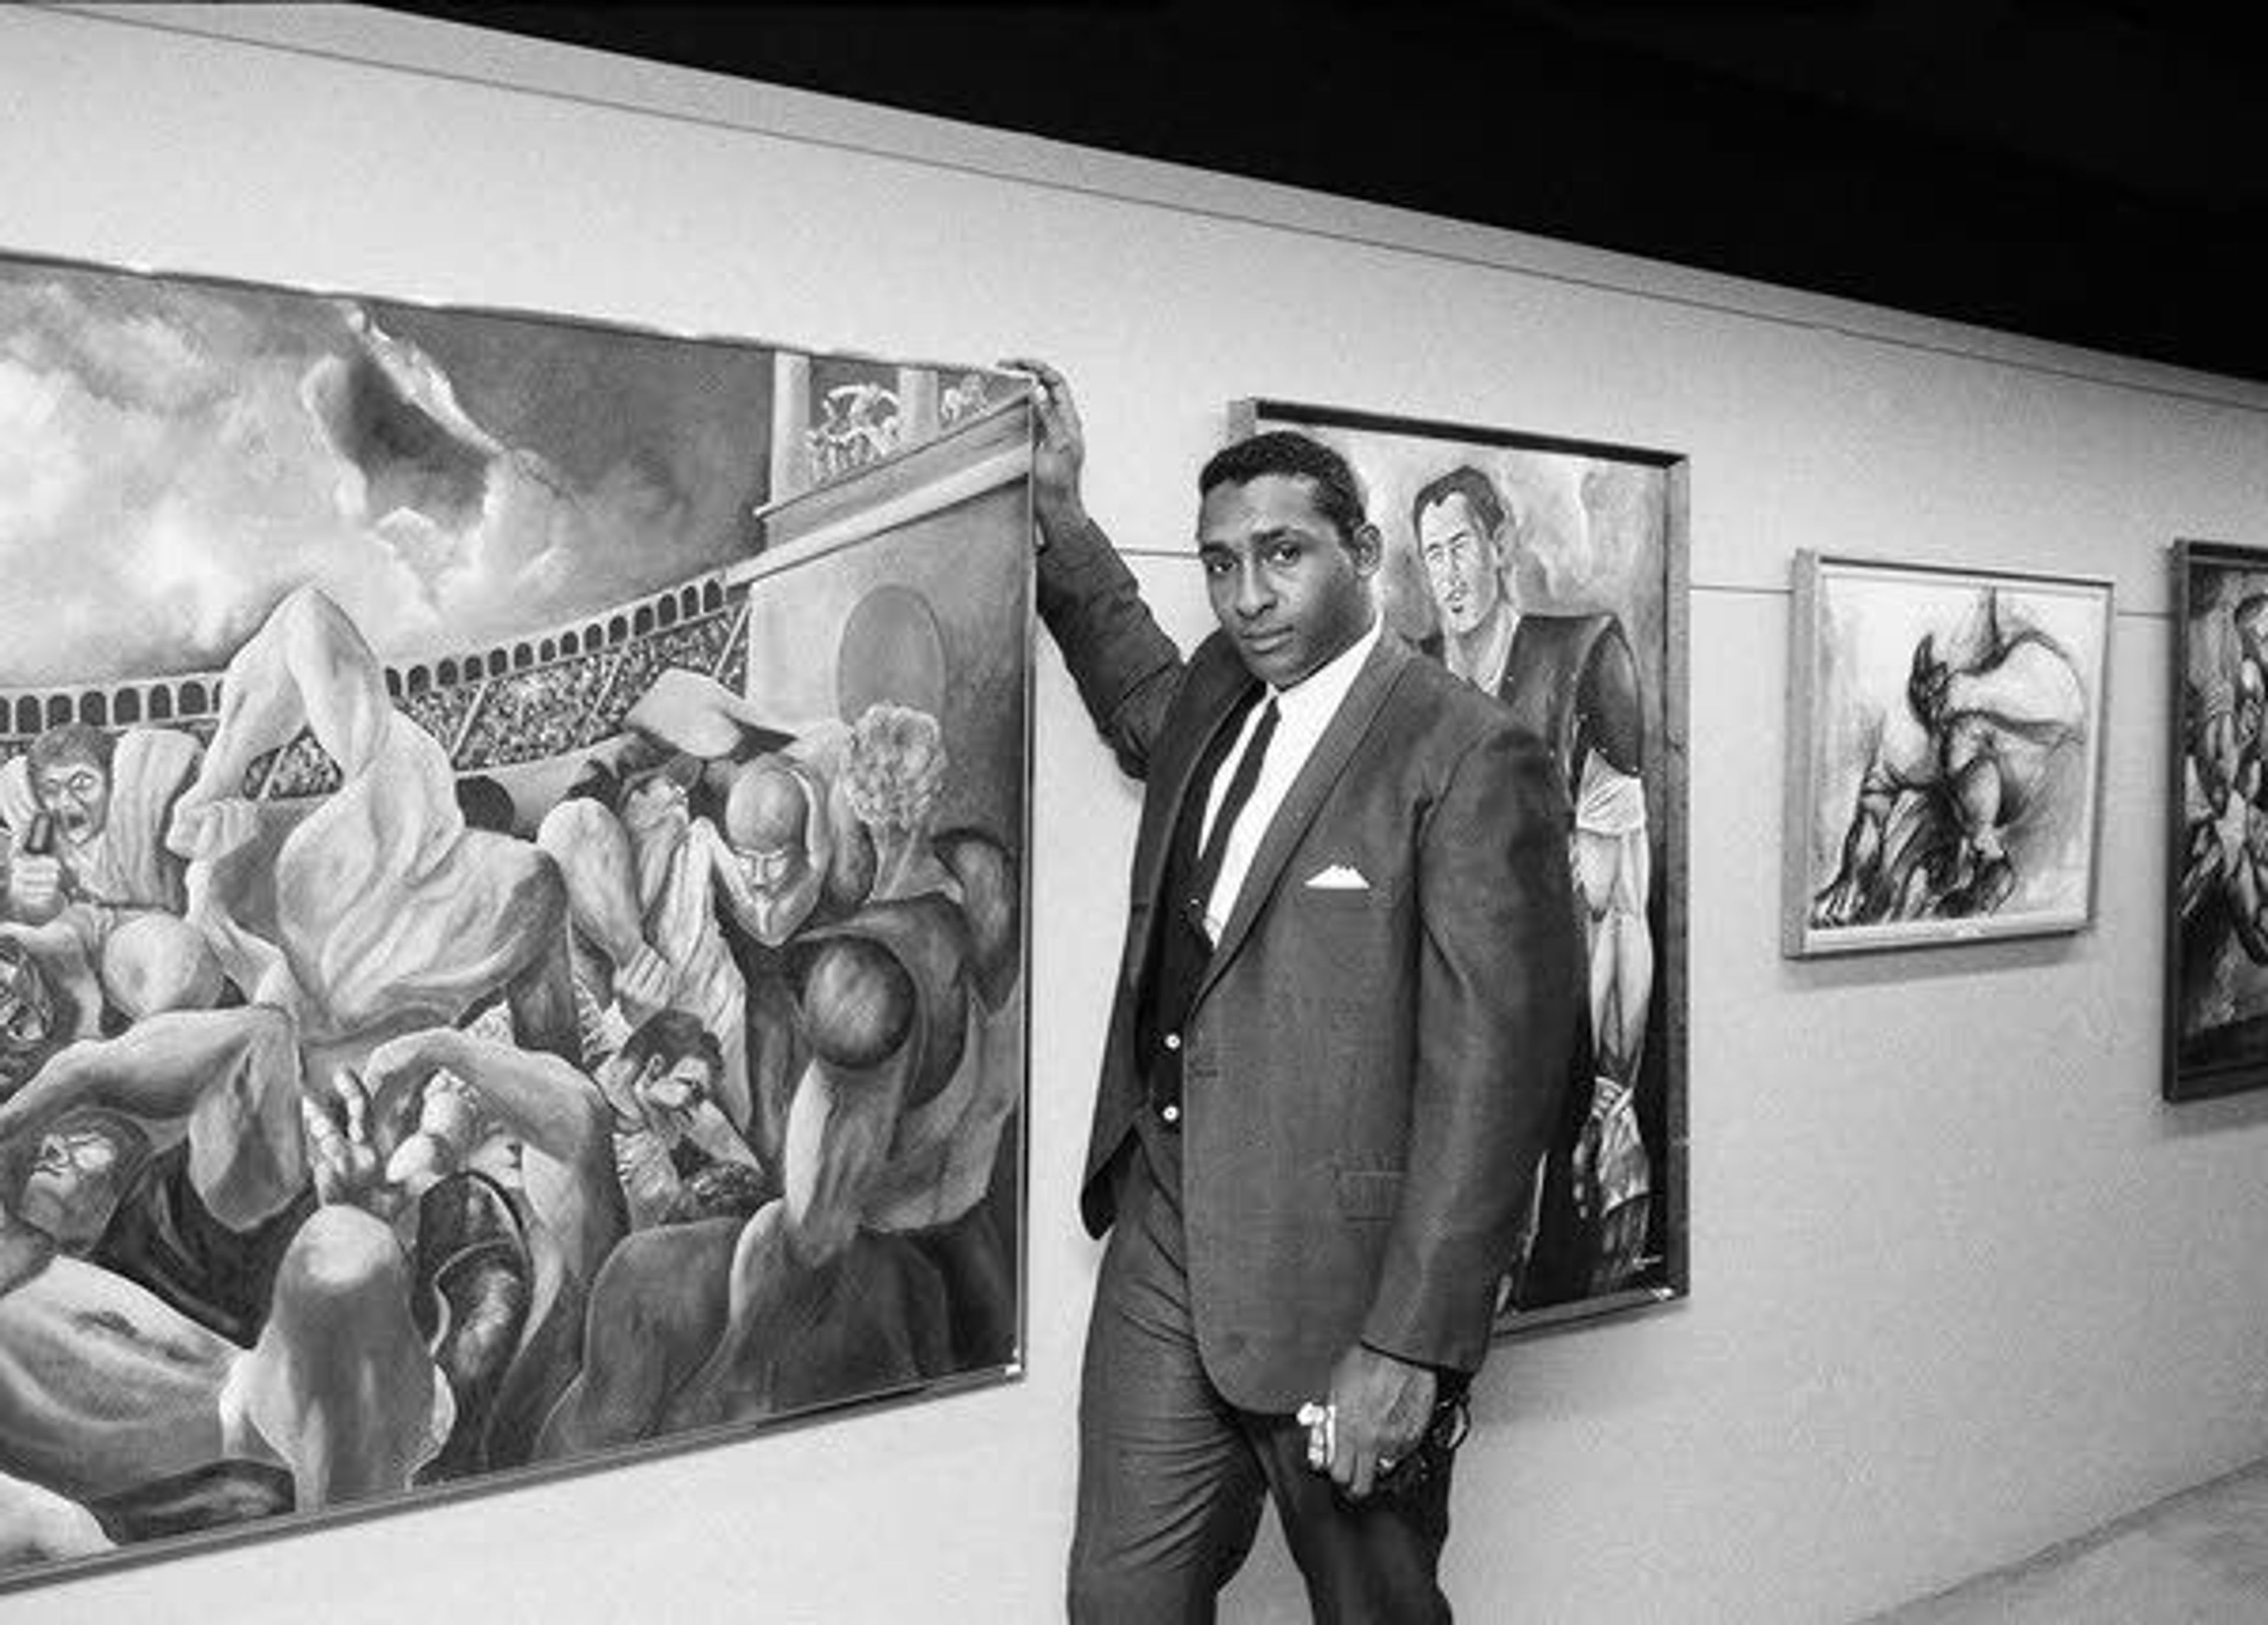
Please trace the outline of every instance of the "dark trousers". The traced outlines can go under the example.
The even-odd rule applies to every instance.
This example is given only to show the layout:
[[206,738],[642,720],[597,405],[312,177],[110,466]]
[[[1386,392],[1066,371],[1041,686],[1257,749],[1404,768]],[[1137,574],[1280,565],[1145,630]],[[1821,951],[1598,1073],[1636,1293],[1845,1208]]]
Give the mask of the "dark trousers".
[[1306,1463],[1307,1430],[1292,1416],[1239,1410],[1215,1391],[1201,1364],[1189,1305],[1179,1195],[1178,1143],[1149,1126],[1122,1154],[1116,1215],[1096,1290],[1083,1369],[1077,1524],[1070,1566],[1070,1616],[1076,1625],[1167,1625],[1214,1620],[1216,1596],[1250,1553],[1264,1496],[1272,1496],[1317,1621],[1370,1625],[1448,1621],[1451,1614],[1435,1577],[1447,1529],[1448,1473],[1445,1470],[1400,1498],[1352,1504]]

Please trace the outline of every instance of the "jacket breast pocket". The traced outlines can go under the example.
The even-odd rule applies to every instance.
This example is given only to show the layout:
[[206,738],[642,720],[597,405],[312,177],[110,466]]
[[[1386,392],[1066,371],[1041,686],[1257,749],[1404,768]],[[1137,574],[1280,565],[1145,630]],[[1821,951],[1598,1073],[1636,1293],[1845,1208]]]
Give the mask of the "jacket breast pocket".
[[1321,870],[1292,889],[1300,907],[1330,910],[1367,910],[1384,914],[1391,906],[1394,893],[1388,886],[1369,881],[1344,865],[1332,865]]
[[1314,961],[1332,969],[1310,993],[1319,1000],[1338,1007],[1330,1012],[1367,1021],[1383,989],[1396,987],[1406,976],[1396,962],[1393,945],[1397,939],[1393,894],[1381,889],[1335,889],[1302,885],[1279,901],[1276,911],[1285,925],[1300,937]]

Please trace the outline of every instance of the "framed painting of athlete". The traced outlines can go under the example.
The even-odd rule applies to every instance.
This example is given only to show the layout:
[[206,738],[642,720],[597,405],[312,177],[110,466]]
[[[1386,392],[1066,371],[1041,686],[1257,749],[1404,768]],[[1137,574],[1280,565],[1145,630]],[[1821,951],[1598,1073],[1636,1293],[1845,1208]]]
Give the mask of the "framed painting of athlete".
[[2169,787],[2170,876],[2163,1094],[2172,1101],[2216,1096],[2268,1085],[2268,790],[2263,790],[2268,747],[2261,725],[2268,695],[2268,549],[2183,540],[2173,550],[2176,637]]
[[0,267],[0,1585],[732,1436],[794,1415],[1012,1376],[1021,1351],[1031,435],[1020,384],[1002,375],[485,311],[17,259]]
[[2112,592],[2108,580],[1844,557],[1804,551],[1794,564],[1783,898],[1783,951],[1798,957],[2077,931],[2092,920]]
[[1293,429],[1335,446],[1356,469],[1385,542],[1378,596],[1392,629],[1527,719],[1557,754],[1569,794],[1567,857],[1590,967],[1587,1003],[1560,1124],[1537,1170],[1532,1210],[1501,1293],[1498,1329],[1513,1333],[1682,1296],[1687,1290],[1684,1070],[1687,462],[1673,452],[1258,399],[1232,405],[1232,432]]

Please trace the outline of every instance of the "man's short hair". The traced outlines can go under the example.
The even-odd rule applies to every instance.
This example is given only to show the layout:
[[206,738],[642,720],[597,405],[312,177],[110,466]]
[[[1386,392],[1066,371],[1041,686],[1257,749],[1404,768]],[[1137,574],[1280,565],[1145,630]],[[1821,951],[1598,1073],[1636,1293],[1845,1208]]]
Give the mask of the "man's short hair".
[[1201,499],[1220,485],[1243,485],[1269,474],[1307,479],[1314,487],[1317,511],[1337,529],[1342,541],[1351,546],[1367,521],[1366,496],[1360,480],[1348,461],[1336,451],[1307,435],[1290,430],[1273,430],[1248,438],[1218,451],[1201,469],[1197,482]]
[[1507,511],[1493,481],[1477,467],[1464,464],[1448,470],[1421,487],[1412,500],[1410,513],[1413,536],[1417,534],[1423,512],[1455,495],[1465,497],[1470,513],[1493,541],[1503,529]]
[[689,1058],[699,1058],[710,1067],[713,1077],[721,1077],[725,1063],[719,1039],[703,1026],[697,1017],[681,1010],[665,1009],[655,1012],[638,1026],[623,1043],[619,1052],[622,1060],[642,1070],[650,1059],[659,1058],[666,1072]]
[[105,730],[87,724],[74,722],[56,725],[40,733],[26,749],[27,768],[34,779],[61,761],[88,761],[98,766],[107,776],[110,774],[115,748],[114,736]]

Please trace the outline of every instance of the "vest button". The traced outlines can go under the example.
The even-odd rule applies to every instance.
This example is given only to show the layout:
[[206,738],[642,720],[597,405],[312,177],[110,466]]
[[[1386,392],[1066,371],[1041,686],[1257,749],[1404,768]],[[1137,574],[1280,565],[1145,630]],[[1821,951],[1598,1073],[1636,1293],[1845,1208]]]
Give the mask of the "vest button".
[[1180,1107],[1176,1104],[1169,1103],[1161,1107],[1160,1116],[1167,1124],[1174,1124],[1179,1121],[1181,1114]]
[[1162,1039],[1163,1046],[1168,1052],[1178,1052],[1182,1047],[1182,1038],[1178,1033],[1169,1033]]

